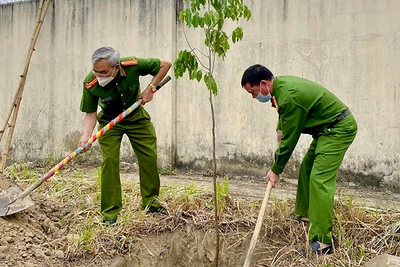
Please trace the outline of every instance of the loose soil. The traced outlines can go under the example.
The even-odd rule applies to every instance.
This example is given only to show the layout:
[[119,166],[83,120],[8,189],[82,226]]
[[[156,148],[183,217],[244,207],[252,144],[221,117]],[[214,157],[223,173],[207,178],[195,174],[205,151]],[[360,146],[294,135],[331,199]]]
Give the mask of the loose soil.
[[[0,218],[0,266],[111,266],[115,267],[124,266],[214,266],[213,261],[215,257],[215,240],[214,229],[203,229],[196,226],[196,221],[202,218],[188,218],[185,226],[166,232],[154,233],[131,233],[139,238],[137,244],[129,249],[132,253],[126,254],[113,250],[93,251],[92,256],[73,255],[71,243],[75,237],[69,228],[63,226],[62,221],[72,213],[76,211],[77,202],[72,192],[66,192],[71,194],[70,203],[63,203],[51,200],[44,195],[33,193],[32,197],[36,206],[9,216]],[[400,202],[400,195],[386,191],[345,186],[337,186],[337,197],[354,197],[360,205],[364,205],[374,208],[389,209],[397,213]],[[242,266],[253,233],[253,229],[257,216],[257,211],[247,232],[239,231],[235,234],[224,235],[221,241],[222,245],[220,253],[221,266]],[[257,202],[261,201],[265,193],[266,184],[263,180],[247,177],[234,177],[229,180],[230,195],[236,200],[253,201]],[[175,175],[161,175],[162,186],[171,185],[189,185],[194,183],[206,190],[212,190],[212,177],[208,177],[202,174],[182,173]],[[283,233],[278,232],[268,236],[262,234],[259,238],[254,257],[265,261],[258,261],[258,266],[268,266],[267,261],[271,262],[273,255],[267,253],[272,247],[276,249],[277,241]],[[296,181],[288,180],[283,178],[272,192],[269,206],[275,201],[285,201],[295,198],[296,186]],[[11,180],[4,172],[0,172],[0,190],[6,190],[10,185],[14,185]],[[122,174],[123,178],[138,180],[138,175],[136,171],[126,171]],[[88,168],[86,172],[92,174],[93,170]],[[110,227],[111,234],[114,229]]]

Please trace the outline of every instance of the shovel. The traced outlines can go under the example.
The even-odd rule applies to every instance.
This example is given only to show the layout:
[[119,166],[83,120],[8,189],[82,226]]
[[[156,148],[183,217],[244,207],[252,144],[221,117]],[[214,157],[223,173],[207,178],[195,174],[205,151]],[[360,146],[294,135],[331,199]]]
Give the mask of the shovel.
[[[5,191],[0,192],[0,217],[10,215],[28,208],[34,205],[34,203],[28,196],[31,192],[41,185],[45,181],[46,181],[55,174],[73,159],[79,155],[82,151],[82,147],[78,147],[77,149],[61,161],[54,167],[42,177],[23,192],[18,186],[14,186],[10,187]],[[112,120],[105,126],[95,134],[85,143],[84,147],[86,147],[94,142],[102,136],[103,136],[105,132],[111,129],[114,125],[118,123],[142,104],[142,99],[138,99],[134,104],[127,109]],[[171,80],[171,76],[167,76],[160,84],[156,86],[156,90],[158,90],[169,81]]]

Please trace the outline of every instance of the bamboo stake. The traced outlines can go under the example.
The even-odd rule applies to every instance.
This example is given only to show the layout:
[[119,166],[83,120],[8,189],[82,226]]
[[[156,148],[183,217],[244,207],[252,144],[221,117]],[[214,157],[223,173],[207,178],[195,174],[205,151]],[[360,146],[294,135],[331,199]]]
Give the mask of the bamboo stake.
[[[21,88],[23,88],[23,86],[21,86],[21,80],[20,83],[16,93],[14,97],[14,99],[6,120],[2,129],[1,131],[0,129],[0,142],[6,130],[7,126],[9,126],[9,122],[12,114],[17,102],[17,98],[19,94]],[[33,35],[34,36],[37,30],[37,26],[40,20],[41,16],[42,9],[43,5],[43,0],[41,0],[39,4],[39,6],[36,20],[36,24]],[[21,78],[25,76],[22,73]]]
[[0,142],[6,130],[7,126],[9,126],[9,122],[10,118],[15,106],[17,94],[18,94],[18,90],[17,93],[15,95],[14,100],[12,106],[13,107],[11,107],[6,120],[3,127],[0,131]]
[[[14,101],[12,108],[12,116],[11,121],[12,122],[8,123],[9,117],[7,120],[5,125],[9,125],[9,129],[5,146],[3,150],[2,156],[1,169],[5,169],[6,162],[14,131],[18,113],[26,80],[31,59],[33,53],[35,49],[36,42],[38,38],[40,31],[42,25],[51,1],[52,0],[41,0],[39,5],[36,23],[33,35],[31,41],[25,66],[20,80],[19,85]],[[1,133],[1,138],[4,133]],[[44,6],[44,11],[42,10]]]

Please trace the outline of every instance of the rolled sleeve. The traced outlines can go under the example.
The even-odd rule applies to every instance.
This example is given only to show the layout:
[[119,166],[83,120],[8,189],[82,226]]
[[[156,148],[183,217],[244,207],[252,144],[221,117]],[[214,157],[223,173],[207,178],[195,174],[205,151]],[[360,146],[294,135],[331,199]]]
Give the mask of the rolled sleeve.
[[99,97],[95,96],[92,94],[91,94],[89,90],[84,87],[83,88],[83,92],[80,105],[80,110],[83,112],[87,113],[96,112],[97,110],[98,103]]
[[138,63],[138,67],[137,69],[139,74],[143,76],[147,75],[151,74],[150,75],[154,76],[159,72],[160,68],[160,59],[154,58],[137,58]]

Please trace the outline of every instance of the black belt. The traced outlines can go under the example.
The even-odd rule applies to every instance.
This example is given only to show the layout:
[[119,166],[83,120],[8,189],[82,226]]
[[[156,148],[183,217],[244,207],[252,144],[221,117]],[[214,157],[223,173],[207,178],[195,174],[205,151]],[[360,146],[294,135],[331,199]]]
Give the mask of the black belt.
[[351,114],[350,110],[348,109],[346,109],[346,110],[342,112],[332,124],[328,127],[326,128],[331,128],[335,125],[340,121],[347,117],[347,116]]
[[352,113],[351,112],[348,108],[347,110],[343,111],[339,116],[336,121],[336,122],[340,121],[345,118]]
[[352,113],[351,112],[349,109],[347,109],[341,113],[336,119],[333,123],[329,124],[326,128],[333,128],[337,123],[345,118]]
[[339,122],[345,118],[352,113],[351,112],[349,109],[347,109],[341,113],[336,119],[335,121],[328,125],[320,132],[315,135],[313,135],[313,138],[317,138],[322,135],[324,134],[324,130],[326,129],[330,129],[332,128]]

